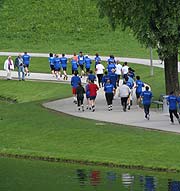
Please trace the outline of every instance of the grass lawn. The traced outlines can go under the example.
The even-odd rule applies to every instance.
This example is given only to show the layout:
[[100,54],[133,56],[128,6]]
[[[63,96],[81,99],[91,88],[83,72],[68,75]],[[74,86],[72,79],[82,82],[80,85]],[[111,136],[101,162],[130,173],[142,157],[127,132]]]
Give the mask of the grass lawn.
[[180,170],[180,155],[179,151],[180,143],[180,135],[175,134],[144,130],[123,125],[118,125],[107,123],[103,126],[98,126],[96,121],[78,118],[60,113],[50,111],[42,107],[41,103],[48,100],[67,97],[71,95],[71,88],[67,84],[40,82],[34,82],[26,81],[25,83],[16,81],[8,81],[0,80],[1,96],[3,91],[3,97],[16,98],[19,102],[14,104],[3,101],[1,101],[0,114],[1,119],[0,122],[0,138],[1,142],[0,147],[0,153],[22,154],[23,155],[58,157],[64,159],[70,159],[86,161],[101,162],[111,162],[115,164],[140,165],[147,167],[162,167],[172,169],[172,168]]

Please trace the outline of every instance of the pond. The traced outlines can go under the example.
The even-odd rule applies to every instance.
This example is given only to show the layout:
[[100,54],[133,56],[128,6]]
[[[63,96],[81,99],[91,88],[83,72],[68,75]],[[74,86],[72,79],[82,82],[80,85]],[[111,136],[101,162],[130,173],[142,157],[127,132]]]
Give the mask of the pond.
[[180,174],[176,173],[168,173],[133,170],[116,168],[91,166],[79,165],[75,164],[59,163],[54,163],[39,161],[35,161],[15,159],[0,158],[0,191],[54,191],[58,190],[63,191],[118,191],[180,191]]

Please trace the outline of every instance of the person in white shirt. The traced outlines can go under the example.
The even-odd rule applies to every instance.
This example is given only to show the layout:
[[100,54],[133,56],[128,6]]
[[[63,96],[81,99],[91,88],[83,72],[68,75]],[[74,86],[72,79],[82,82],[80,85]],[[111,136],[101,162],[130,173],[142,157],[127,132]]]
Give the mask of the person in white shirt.
[[129,67],[127,62],[124,62],[123,66],[122,67],[122,75],[124,79],[125,77],[128,73],[128,69]]
[[7,80],[11,80],[12,79],[11,75],[11,71],[14,70],[14,64],[12,59],[11,56],[7,56],[9,57],[5,60],[4,65],[4,70],[6,70],[7,74]]
[[102,81],[104,70],[105,69],[103,65],[102,65],[100,61],[99,61],[96,66],[96,73],[98,80],[99,87],[103,86]]
[[119,83],[120,77],[122,74],[122,64],[121,66],[119,59],[118,61],[117,59],[116,63],[115,67],[116,65],[115,72],[117,74],[118,78],[117,82],[117,86],[119,86]]
[[129,97],[131,91],[129,87],[127,85],[125,81],[124,81],[122,85],[120,86],[119,91],[119,96],[121,99],[121,104],[123,107],[123,111],[126,112],[127,105],[127,101]]

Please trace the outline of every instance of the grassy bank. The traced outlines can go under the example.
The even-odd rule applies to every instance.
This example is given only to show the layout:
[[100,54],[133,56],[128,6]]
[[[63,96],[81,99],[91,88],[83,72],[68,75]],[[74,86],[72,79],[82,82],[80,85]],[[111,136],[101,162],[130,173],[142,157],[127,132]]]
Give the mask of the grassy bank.
[[97,51],[102,55],[107,55],[112,54],[120,56],[135,57],[140,57],[142,58],[149,57],[149,50],[141,46],[133,36],[131,31],[122,31],[121,27],[114,31],[112,30],[108,23],[107,19],[100,19],[98,13],[96,6],[96,1],[92,0],[60,0],[62,1],[54,0],[46,0],[42,1],[28,0],[25,1],[21,0],[7,0],[0,3],[0,24],[1,28],[0,33],[0,51],[18,51],[22,52],[26,51],[31,52],[52,52],[73,54],[72,53],[81,51],[94,55]]
[[70,159],[84,161],[91,161],[101,163],[109,163],[127,165],[138,165],[153,168],[158,167],[172,169],[180,169],[179,161],[180,155],[179,151],[180,143],[179,135],[168,133],[144,130],[123,125],[117,125],[106,123],[102,126],[98,125],[97,121],[78,118],[59,113],[49,111],[41,106],[41,104],[44,100],[67,97],[71,94],[70,88],[67,87],[70,85],[60,84],[56,84],[40,82],[28,82],[23,83],[14,81],[6,81],[0,80],[1,88],[4,96],[15,98],[19,101],[13,105],[13,103],[1,102],[0,112],[2,120],[0,120],[0,137],[1,141],[0,150],[1,153],[6,153],[35,156],[54,157],[64,159]]

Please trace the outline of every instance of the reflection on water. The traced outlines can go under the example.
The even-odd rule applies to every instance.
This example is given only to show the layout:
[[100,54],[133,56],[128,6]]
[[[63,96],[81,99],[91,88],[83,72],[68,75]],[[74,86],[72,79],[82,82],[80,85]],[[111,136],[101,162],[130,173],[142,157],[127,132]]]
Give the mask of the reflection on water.
[[51,163],[39,161],[20,160],[0,158],[0,191],[57,191],[114,191],[180,191],[180,174],[176,173],[162,173],[141,171],[116,168],[110,168],[91,166],[83,166],[75,164],[59,163]]
[[119,173],[111,171],[106,171],[108,172],[102,173],[97,170],[88,171],[88,170],[81,169],[77,169],[76,174],[77,174],[77,178],[79,181],[80,186],[94,187],[98,188],[103,191],[101,186],[105,185],[106,188],[110,188],[109,186],[113,187],[113,185],[117,185],[115,187],[120,189],[117,190],[137,191],[155,191],[162,190],[161,188],[160,190],[160,186],[165,188],[166,189],[162,191],[180,191],[180,181],[167,179],[162,181],[158,183],[158,179],[154,176],[130,174],[131,173]]

